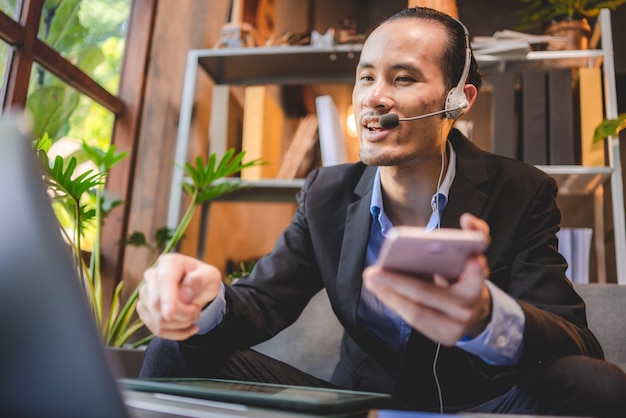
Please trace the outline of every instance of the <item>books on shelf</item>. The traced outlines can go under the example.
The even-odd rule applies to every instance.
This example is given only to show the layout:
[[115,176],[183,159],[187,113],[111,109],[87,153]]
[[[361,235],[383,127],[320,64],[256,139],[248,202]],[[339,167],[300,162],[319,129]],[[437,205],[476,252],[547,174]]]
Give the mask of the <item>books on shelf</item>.
[[548,98],[547,102],[549,113],[548,131],[549,143],[548,156],[549,154],[549,163],[553,165],[573,165],[577,162],[575,145],[576,137],[574,126],[574,108],[572,86],[572,73],[570,69],[562,68],[551,68],[547,70]]
[[542,165],[548,162],[547,151],[548,147],[547,126],[546,87],[546,78],[544,70],[534,69],[522,71],[521,76],[522,108],[521,138],[522,144],[522,159],[528,163]]
[[320,146],[322,162],[322,166],[329,166],[348,162],[345,138],[338,110],[330,95],[317,96],[315,100],[318,124]]
[[[579,96],[572,88],[572,73],[570,69],[560,68],[526,68],[492,74],[493,95],[492,102],[492,151],[497,154],[519,159],[535,165],[571,165],[578,164],[580,160],[580,138],[576,120],[579,103],[573,99]],[[581,112],[586,112],[582,106]]]
[[568,267],[566,271],[566,276],[574,283],[589,283],[590,271],[590,263],[591,245],[593,232],[592,228],[562,228],[557,234],[559,241],[559,251],[568,263]]
[[245,180],[258,180],[264,178],[273,178],[277,173],[281,156],[283,112],[281,106],[272,96],[267,86],[250,86],[245,88],[244,101],[242,144],[242,148],[245,152],[248,160],[261,159],[265,164],[248,168],[241,173],[241,178]]
[[596,67],[590,68],[579,68],[579,91],[581,150],[582,165],[587,166],[605,166],[604,142],[593,142],[594,133],[596,126],[603,120],[603,89],[601,69]]
[[516,89],[518,74],[512,71],[494,73],[492,77],[493,91],[491,116],[492,130],[492,151],[497,154],[512,158],[518,158],[518,117],[516,105],[517,100]]
[[298,126],[291,143],[284,156],[276,177],[286,179],[292,179],[300,176],[300,171],[310,158],[318,141],[317,127],[318,123],[316,114],[310,114],[301,119]]

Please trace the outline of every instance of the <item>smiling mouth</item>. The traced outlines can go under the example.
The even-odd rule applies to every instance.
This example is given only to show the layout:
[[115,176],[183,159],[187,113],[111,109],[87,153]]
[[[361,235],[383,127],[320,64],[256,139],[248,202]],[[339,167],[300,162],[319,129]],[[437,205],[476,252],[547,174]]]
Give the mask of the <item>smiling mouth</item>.
[[382,128],[377,120],[375,121],[370,121],[365,124],[363,126],[371,132],[375,132],[381,130],[382,130]]

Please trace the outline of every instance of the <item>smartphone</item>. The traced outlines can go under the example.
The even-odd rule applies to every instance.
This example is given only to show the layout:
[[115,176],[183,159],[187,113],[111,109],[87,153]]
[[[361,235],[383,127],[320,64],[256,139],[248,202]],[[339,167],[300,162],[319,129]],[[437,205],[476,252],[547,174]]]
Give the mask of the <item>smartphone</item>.
[[483,251],[488,247],[481,232],[450,228],[441,228],[426,232],[425,228],[402,226],[391,228],[384,241],[378,259],[377,264],[385,269],[426,278],[431,278],[434,273],[454,282],[462,272],[467,261],[472,256]]

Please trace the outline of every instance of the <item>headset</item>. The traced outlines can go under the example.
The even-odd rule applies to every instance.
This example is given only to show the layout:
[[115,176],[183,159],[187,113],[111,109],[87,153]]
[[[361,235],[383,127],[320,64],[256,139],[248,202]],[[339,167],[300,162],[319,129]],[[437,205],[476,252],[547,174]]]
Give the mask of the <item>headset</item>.
[[392,129],[398,126],[400,121],[411,121],[434,116],[440,114],[444,114],[447,119],[456,119],[461,116],[463,109],[470,105],[464,92],[464,87],[468,77],[471,64],[471,58],[472,54],[469,37],[469,32],[464,24],[457,19],[453,18],[463,30],[465,41],[465,62],[463,70],[457,85],[449,91],[446,97],[444,109],[430,113],[410,117],[402,118],[396,113],[387,113],[379,117],[379,123],[383,129]]
[[457,86],[450,90],[446,98],[445,105],[445,117],[451,119],[457,119],[461,114],[463,109],[470,105],[464,92],[464,86],[467,80],[471,64],[471,50],[469,36],[469,32],[465,25],[457,19],[451,18],[456,21],[464,31],[465,43],[465,61],[464,68],[458,83]]

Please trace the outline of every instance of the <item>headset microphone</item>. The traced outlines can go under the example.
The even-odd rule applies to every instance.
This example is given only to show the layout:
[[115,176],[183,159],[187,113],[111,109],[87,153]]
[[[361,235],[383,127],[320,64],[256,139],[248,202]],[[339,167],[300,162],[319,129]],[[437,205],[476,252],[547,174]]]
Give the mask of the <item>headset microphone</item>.
[[446,109],[422,115],[406,118],[401,118],[395,113],[389,113],[382,115],[379,119],[379,123],[382,129],[392,129],[398,126],[400,121],[409,121],[416,120],[433,116],[444,113],[454,112],[460,110],[468,106],[467,100],[463,103],[461,103],[458,107],[450,109]]

